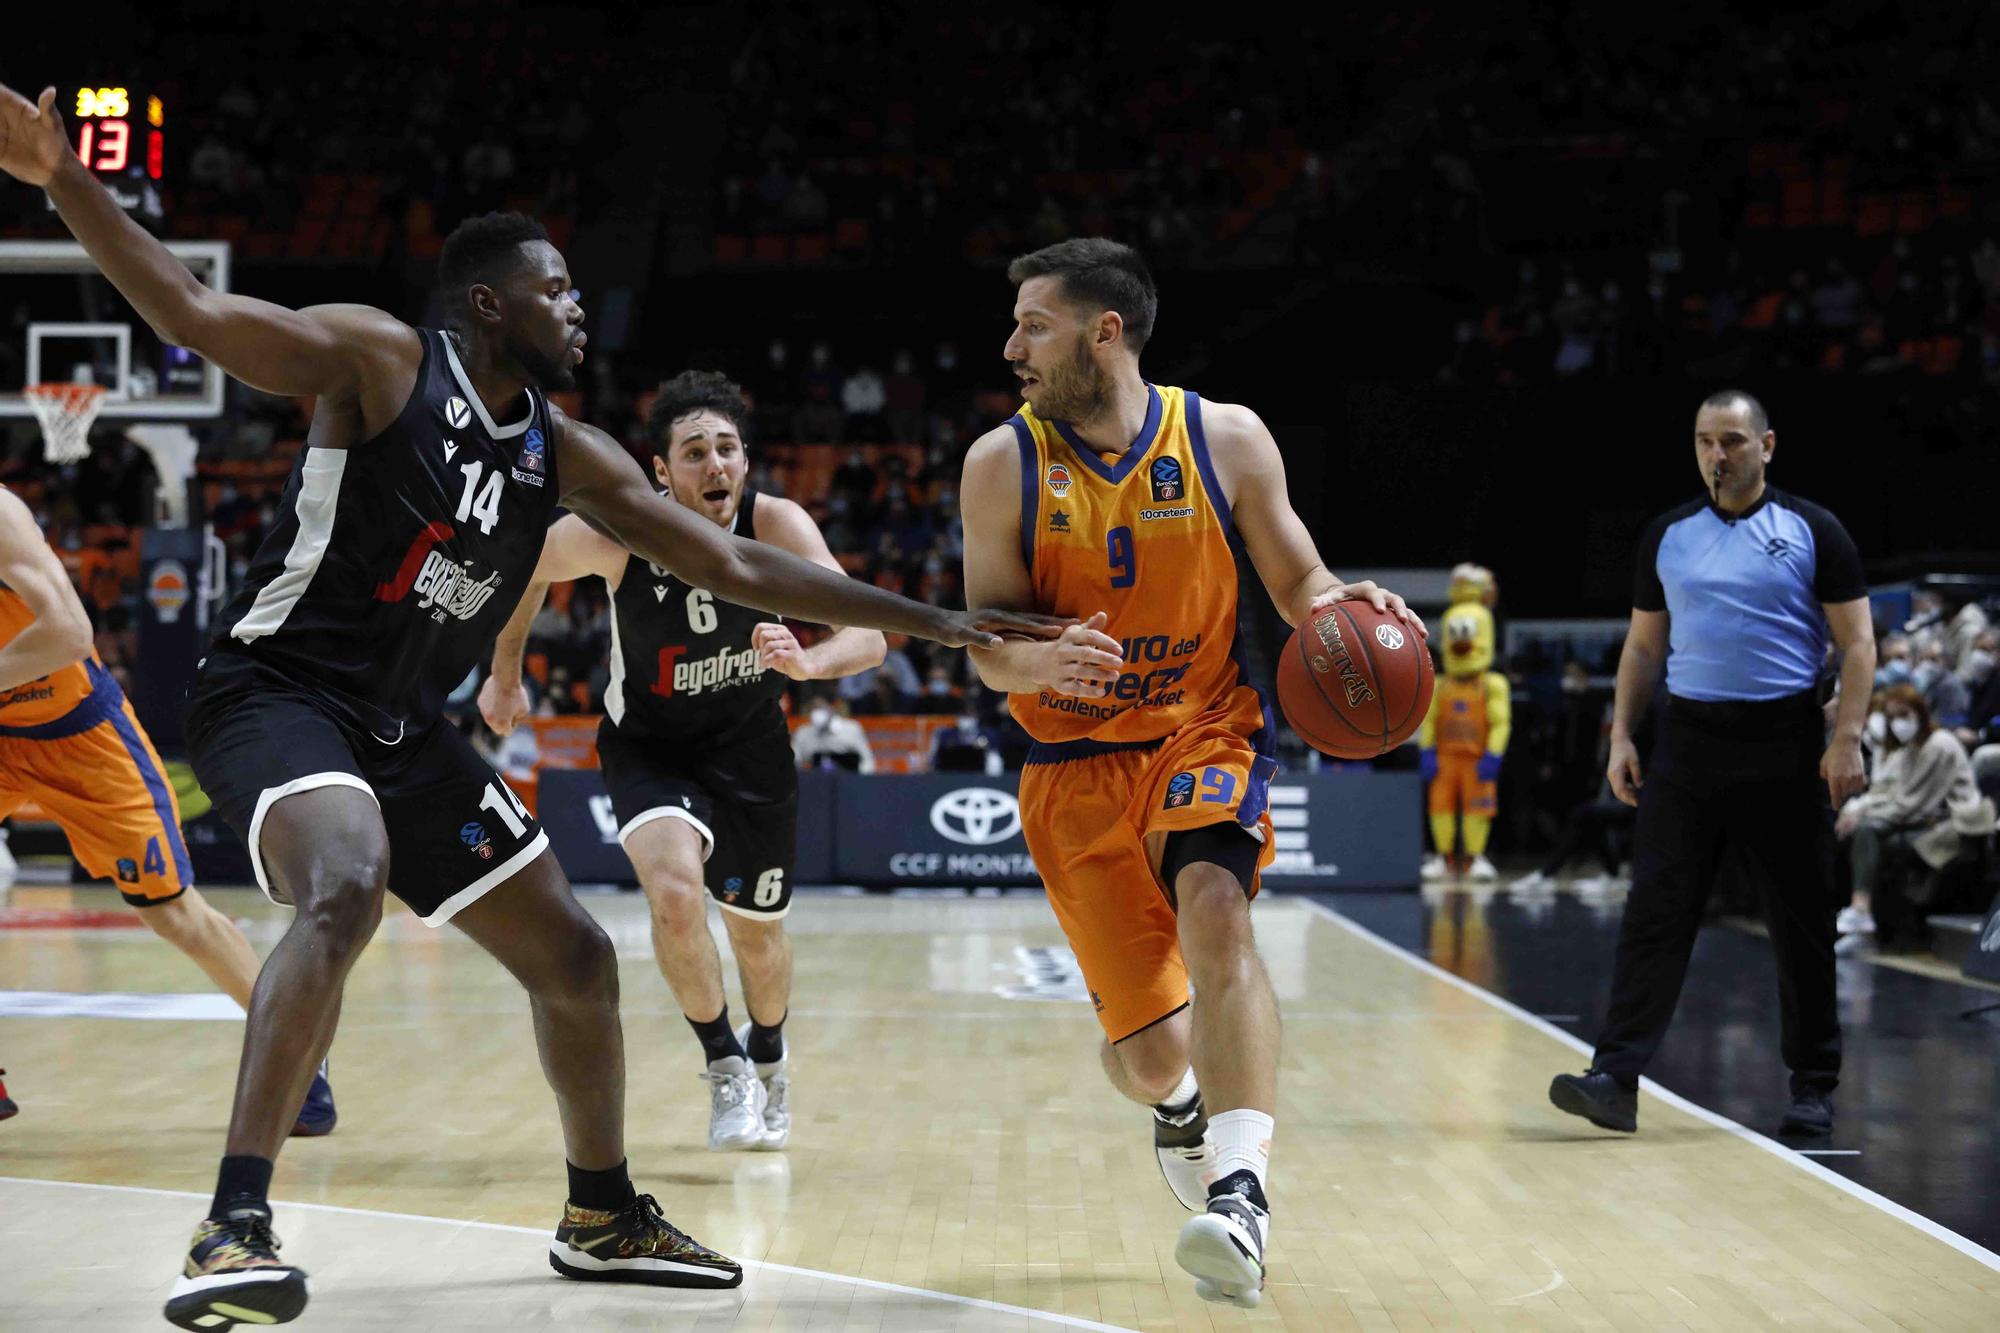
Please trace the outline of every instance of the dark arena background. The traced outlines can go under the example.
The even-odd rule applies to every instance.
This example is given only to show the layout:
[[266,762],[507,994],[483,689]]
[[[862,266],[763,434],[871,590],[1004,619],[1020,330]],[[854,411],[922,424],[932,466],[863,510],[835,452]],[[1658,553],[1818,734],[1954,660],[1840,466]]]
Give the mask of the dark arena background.
[[[1160,295],[1144,379],[1254,409],[1278,445],[1290,502],[1334,577],[1394,591],[1428,622],[1443,718],[1372,761],[1327,758],[1274,718],[1268,859],[1250,917],[1283,1021],[1261,1303],[1204,1301],[1176,1258],[1177,1207],[1134,1108],[1099,1076],[1100,998],[1028,850],[1030,736],[962,650],[890,633],[879,666],[783,690],[799,771],[784,1026],[796,1087],[784,1152],[711,1153],[659,895],[642,887],[597,747],[623,686],[605,582],[557,582],[525,634],[526,720],[501,736],[480,713],[490,651],[447,698],[444,718],[503,779],[617,952],[632,1179],[695,1237],[743,1262],[743,1285],[717,1292],[562,1282],[540,1257],[562,1197],[561,1138],[514,981],[460,931],[431,929],[394,897],[348,980],[330,1067],[339,1132],[286,1148],[270,1187],[286,1257],[313,1273],[312,1326],[780,1329],[2000,1328],[2000,670],[2000,9],[1843,1],[1784,16],[1718,3],[1181,11],[1127,3],[568,5],[459,0],[276,6],[193,3],[42,10],[0,44],[0,82],[31,101],[48,85],[81,164],[206,287],[294,307],[360,303],[427,330],[458,317],[437,265],[455,226],[496,210],[534,217],[569,267],[589,344],[560,411],[603,430],[651,475],[661,384],[691,368],[740,384],[748,486],[801,506],[849,576],[935,607],[965,608],[968,513],[1012,511],[1018,493],[962,493],[971,444],[1022,410],[1010,260],[1073,237],[1111,237],[1143,255]],[[1840,822],[1814,892],[1776,905],[1741,843],[1717,853],[1673,1023],[1640,1083],[1638,1135],[1608,1133],[1549,1105],[1548,1078],[1593,1063],[1644,837],[1615,783],[1621,655],[1670,510],[1732,528],[1696,438],[1698,409],[1752,394],[1774,437],[1768,484],[1834,514],[1858,552],[1876,663],[1863,750],[1873,793]],[[0,484],[26,505],[88,614],[96,656],[158,752],[152,797],[185,834],[186,877],[263,958],[293,924],[189,761],[188,689],[261,544],[286,533],[316,400],[260,393],[150,327],[82,249],[42,189],[0,176]],[[94,874],[35,747],[53,732],[12,724],[0,694],[0,1330],[155,1328],[228,1127],[245,1011],[204,977],[124,872]],[[1844,1052],[1830,1133],[1787,1118],[1792,917],[1829,938]],[[1267,692],[1291,628],[1239,550],[1241,671]],[[751,964],[736,880],[692,908],[744,1024]],[[1494,801],[1454,811],[1436,749],[1488,678],[1466,764]],[[1718,583],[1731,659],[1766,661],[1770,628]],[[1633,721],[1641,756],[1681,701],[1649,674]],[[1836,750],[1843,655],[1830,644],[1811,690]],[[1754,794],[1727,813],[1733,830],[1767,814]],[[786,622],[809,650],[829,629]]]

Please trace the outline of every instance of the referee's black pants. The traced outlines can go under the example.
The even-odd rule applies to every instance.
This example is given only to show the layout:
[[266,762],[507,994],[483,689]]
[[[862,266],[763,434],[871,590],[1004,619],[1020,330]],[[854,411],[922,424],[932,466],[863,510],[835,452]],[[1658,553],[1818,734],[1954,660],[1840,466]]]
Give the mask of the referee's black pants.
[[1836,1003],[1832,812],[1818,766],[1825,747],[1823,715],[1809,694],[1778,701],[1709,704],[1669,697],[1653,753],[1645,765],[1633,842],[1633,877],[1617,947],[1609,1008],[1595,1054],[1595,1067],[1629,1084],[1645,1070],[1666,1032],[1680,993],[1708,895],[1727,850],[1757,885],[1777,965],[1783,1058],[1791,1072],[1794,1095],[1808,1088],[1831,1090],[1838,1081],[1841,1053]]

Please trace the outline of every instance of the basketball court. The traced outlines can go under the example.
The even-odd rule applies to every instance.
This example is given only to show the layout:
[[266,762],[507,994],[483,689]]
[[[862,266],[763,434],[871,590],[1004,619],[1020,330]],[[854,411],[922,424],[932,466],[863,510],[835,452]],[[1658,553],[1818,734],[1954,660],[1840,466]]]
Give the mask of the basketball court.
[[[621,954],[633,1177],[680,1225],[747,1262],[739,1291],[702,1293],[567,1284],[547,1269],[546,1242],[564,1193],[559,1139],[517,987],[469,941],[393,909],[350,983],[333,1065],[342,1116],[334,1136],[290,1145],[273,1184],[285,1253],[313,1273],[315,1327],[848,1329],[1991,1328],[2000,1317],[2000,1255],[1736,1123],[1672,1094],[1643,1097],[1638,1137],[1582,1129],[1545,1103],[1548,1075],[1584,1062],[1576,1037],[1311,899],[1273,896],[1255,914],[1286,1022],[1269,1288],[1256,1312],[1203,1304],[1172,1261],[1181,1213],[1158,1175],[1143,1114],[1117,1098],[1097,1070],[1097,1026],[1040,895],[912,897],[804,895],[794,913],[801,1003],[792,1016],[796,1128],[784,1154],[712,1154],[685,1026],[657,976],[637,895],[586,893]],[[189,965],[142,928],[121,928],[108,891],[16,887],[0,935],[0,1042],[23,1113],[0,1132],[0,1271],[38,1273],[6,1298],[9,1330],[143,1327],[153,1323],[213,1175],[242,1028]],[[1525,927],[1440,896],[1417,949],[1485,981]],[[252,891],[217,890],[215,898],[267,948],[285,919]],[[1392,936],[1415,900],[1399,894],[1369,906]]]

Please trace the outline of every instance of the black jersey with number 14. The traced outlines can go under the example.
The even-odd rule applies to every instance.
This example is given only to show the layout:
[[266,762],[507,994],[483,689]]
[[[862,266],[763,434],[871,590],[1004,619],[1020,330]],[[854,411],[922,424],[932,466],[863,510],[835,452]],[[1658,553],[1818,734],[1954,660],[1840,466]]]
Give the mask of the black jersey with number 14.
[[386,741],[426,728],[439,717],[445,698],[483,660],[530,579],[560,492],[548,404],[530,387],[516,421],[496,424],[474,390],[448,334],[421,329],[422,361],[414,389],[396,420],[368,442],[347,449],[305,448],[286,486],[277,523],[258,550],[240,590],[225,610],[209,652],[247,655],[267,664]]
[[[708,742],[774,729],[782,734],[787,726],[779,701],[787,678],[762,666],[751,638],[755,626],[778,617],[725,601],[686,583],[635,555],[630,557],[612,600],[613,642],[610,655],[611,680],[604,697],[608,719],[624,736]],[[747,486],[731,531],[754,539],[757,493]]]

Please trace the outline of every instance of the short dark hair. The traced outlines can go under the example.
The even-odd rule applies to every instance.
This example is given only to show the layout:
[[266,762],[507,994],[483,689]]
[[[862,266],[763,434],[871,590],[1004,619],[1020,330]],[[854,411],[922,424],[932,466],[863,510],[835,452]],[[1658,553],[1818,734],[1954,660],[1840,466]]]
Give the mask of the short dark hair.
[[1104,238],[1077,238],[1058,243],[1014,259],[1008,267],[1008,279],[1017,288],[1033,277],[1053,275],[1061,277],[1064,294],[1074,303],[1119,313],[1124,322],[1125,337],[1135,354],[1142,350],[1154,331],[1158,302],[1157,287],[1146,263],[1136,250],[1119,242]]
[[1701,408],[1717,407],[1722,408],[1740,407],[1747,415],[1754,435],[1760,436],[1769,430],[1769,419],[1767,411],[1761,401],[1747,391],[1733,388],[1725,388],[1709,395],[1701,404]]
[[548,241],[548,234],[540,222],[520,212],[491,212],[461,221],[443,242],[438,268],[438,285],[447,298],[447,312],[455,318],[462,317],[463,294],[474,283],[493,284],[518,260],[519,246],[534,241]]
[[743,389],[724,374],[716,371],[686,370],[662,383],[646,415],[645,428],[655,453],[665,454],[673,423],[693,413],[705,410],[714,412],[731,422],[742,436],[747,405]]

